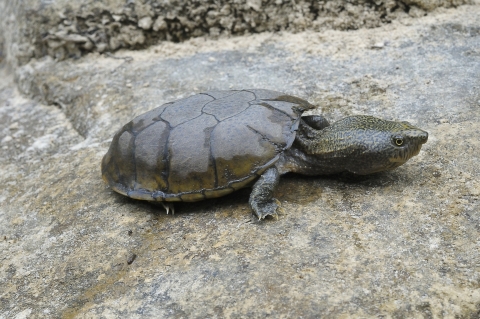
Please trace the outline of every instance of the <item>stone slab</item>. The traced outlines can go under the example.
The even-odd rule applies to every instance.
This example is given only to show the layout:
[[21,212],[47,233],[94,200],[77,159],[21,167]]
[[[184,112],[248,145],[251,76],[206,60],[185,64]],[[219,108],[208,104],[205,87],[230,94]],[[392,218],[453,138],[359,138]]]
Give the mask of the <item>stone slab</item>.
[[[120,318],[198,318],[291,317],[476,318],[480,315],[480,192],[478,160],[480,121],[480,43],[479,6],[464,6],[415,19],[408,19],[372,30],[264,34],[217,40],[193,39],[180,44],[166,43],[141,51],[120,51],[113,56],[89,54],[80,59],[57,62],[50,58],[39,59],[14,71],[3,65],[0,76],[0,288],[0,318]],[[163,103],[202,91],[233,88],[262,88],[279,90],[304,98],[318,106],[317,111],[333,121],[349,114],[370,114],[389,119],[408,120],[431,134],[420,155],[395,171],[362,178],[345,175],[317,179],[295,175],[283,177],[276,194],[286,212],[278,218],[252,224],[247,189],[219,199],[178,205],[173,216],[150,204],[126,198],[109,190],[100,178],[100,161],[115,130],[134,116]]]
[[214,38],[269,31],[273,32],[284,31],[297,32],[305,30],[323,31],[328,29],[347,30],[377,27],[408,16],[419,17],[426,15],[434,9],[454,7],[463,4],[472,4],[479,0],[410,0],[406,1],[392,0],[381,1],[365,0],[336,0],[320,1],[302,0],[294,1],[274,0],[206,1],[192,0],[168,1],[152,0],[82,0],[78,1],[60,0],[9,0],[0,2],[0,39],[7,54],[9,62],[14,65],[27,63],[33,58],[38,58],[48,55],[58,60],[77,58],[89,52],[111,52],[122,48],[135,49],[144,48],[165,40],[178,42],[193,37]]

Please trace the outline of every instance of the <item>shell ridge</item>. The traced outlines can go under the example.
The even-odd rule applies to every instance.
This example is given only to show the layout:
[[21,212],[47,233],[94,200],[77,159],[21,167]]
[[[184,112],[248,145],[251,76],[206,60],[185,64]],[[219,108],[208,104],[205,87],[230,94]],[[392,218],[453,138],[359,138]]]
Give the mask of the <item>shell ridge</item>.
[[253,89],[244,89],[241,91],[246,92],[248,92],[254,95],[256,100],[270,100],[268,99],[264,99],[258,98],[257,94],[254,92],[259,91],[265,91],[277,94],[282,94],[281,92],[273,91],[274,90],[261,89],[257,90]]
[[157,122],[159,122],[152,119],[153,122],[149,124],[140,130],[139,130],[135,132],[133,132],[133,131],[132,129],[132,134],[135,138],[146,129],[153,125]]
[[279,159],[280,158],[280,154],[277,154],[276,156],[266,163],[256,170],[254,173],[255,174],[259,176],[261,176],[266,169],[273,166]]
[[251,90],[244,90],[246,89],[243,90],[241,91],[248,92],[254,95],[256,101],[257,99],[258,101],[258,98],[255,92]]
[[[233,95],[238,94],[239,91],[235,90],[233,90],[232,89],[233,93],[222,97],[222,99],[228,97],[232,96]],[[200,94],[209,96],[213,98],[215,99],[213,100],[218,100],[218,98],[216,98],[213,96],[208,93],[210,92],[204,92],[202,93],[198,93]]]
[[170,154],[168,146],[169,140],[171,133],[172,128],[169,122],[161,118],[161,121],[165,123],[168,127],[168,135],[166,139],[164,148],[163,157],[164,158],[166,163],[164,171],[160,174],[164,180],[166,185],[165,189],[169,191],[169,180],[168,180],[170,168]]
[[[220,121],[216,116],[217,115],[209,113],[205,111],[204,112],[204,108],[209,104],[217,100],[216,98],[206,93],[202,93],[205,95],[212,97],[214,100],[211,101],[206,103],[202,108],[201,111],[202,114],[205,114],[213,116],[217,121],[217,122],[221,122]],[[232,94],[228,96],[234,95]]]
[[[120,169],[119,167],[116,160],[115,162],[114,160],[115,173],[116,171],[117,176],[122,176],[120,175],[121,173]],[[121,184],[117,182],[116,182],[115,184]],[[112,187],[113,189],[113,186]]]
[[256,173],[259,169],[255,171],[251,173],[251,175],[243,177],[239,179],[231,181],[224,187],[220,187],[216,189],[220,189],[231,188],[235,190],[236,189],[232,186],[231,185],[236,183],[240,183],[252,178],[252,175],[257,175]]
[[[211,115],[211,114],[204,112],[203,109],[206,105],[214,101],[216,99],[215,98],[207,94],[206,95],[211,97],[214,98],[214,100],[208,102],[203,106],[199,115],[193,118],[189,119],[174,126],[171,126],[169,122],[162,118],[161,116],[167,108],[165,108],[159,116],[165,123],[167,123],[170,129],[174,128],[186,123],[195,119],[205,114]],[[211,116],[214,116],[217,121],[219,120],[213,115]]]
[[[202,111],[199,115],[193,118],[187,120],[183,122],[179,123],[178,124],[174,126],[170,126],[170,128],[174,128],[179,126],[188,122],[196,119],[204,114],[210,115],[211,114],[205,113]],[[215,119],[218,121],[216,118]]]
[[[189,103],[187,110],[192,108],[200,105],[202,103],[199,101],[190,101],[201,94],[197,94],[175,101],[163,109],[161,113],[158,117],[165,121],[169,123],[171,128],[173,128],[185,123],[196,118],[202,114],[201,109],[198,115],[193,118],[188,118],[184,121],[180,123],[175,124],[177,119],[182,120],[182,116],[185,120],[185,116],[181,113],[186,110],[178,110],[186,104],[182,104],[181,102],[185,103]],[[173,118],[167,119],[163,117],[167,111],[168,112],[168,116]],[[202,101],[204,103],[212,102],[210,101],[206,102]],[[215,99],[213,97],[209,96],[208,97]],[[201,106],[203,108],[205,104]],[[179,117],[180,114],[180,119]]]
[[291,127],[292,136],[290,138],[287,142],[287,143],[284,149],[285,150],[289,149],[292,145],[296,137],[297,131],[300,124],[301,117],[299,117],[293,124]]
[[146,129],[152,125],[159,121],[163,120],[165,120],[161,117],[165,111],[168,107],[168,105],[174,104],[174,102],[167,102],[169,103],[165,103],[158,107],[156,108],[159,108],[165,106],[163,109],[160,114],[155,117],[152,118],[152,122],[154,123],[151,123],[137,132],[135,135],[135,136],[142,132],[142,131]]
[[133,190],[136,190],[137,186],[137,175],[138,177],[137,171],[137,167],[135,149],[136,151],[136,145],[135,140],[136,142],[136,136],[133,132],[133,128],[131,127],[126,131],[129,132],[132,136],[132,142],[131,140],[132,146],[132,153],[131,155],[133,163],[133,171],[135,176],[134,176],[133,180],[134,182],[132,186]]
[[270,143],[275,146],[276,149],[281,151],[285,149],[284,148],[283,146],[278,144],[278,143],[273,142],[269,137],[262,133],[258,131],[249,125],[246,125],[246,127],[255,133],[261,136],[262,138],[262,139],[266,140]]
[[[227,120],[241,114],[242,113],[246,111],[255,104],[251,105],[249,104],[249,106],[240,112],[225,118],[221,121],[223,121]],[[205,113],[205,114],[209,114],[210,115],[209,113]],[[252,101],[248,102],[250,103]],[[219,122],[221,122],[220,120]]]
[[[309,103],[309,102],[302,99],[287,95],[283,95],[275,99],[262,99],[262,101],[274,101],[287,102],[293,104],[292,109],[294,109],[298,116],[299,116],[304,112],[307,110],[315,109],[317,107],[314,105]],[[304,103],[299,103],[301,102],[306,102]],[[272,107],[276,109],[276,108],[272,106]]]
[[[211,115],[219,122],[229,119],[242,113],[249,109],[252,105],[250,103],[256,100],[256,98],[252,100],[247,102],[249,105],[248,107],[241,111],[232,115],[221,120],[218,119],[215,114],[210,113],[206,112],[203,109],[209,104],[219,99],[216,99],[205,104],[202,108],[202,113],[206,114]],[[238,93],[238,91],[235,92],[235,93],[221,98],[223,99],[227,97],[231,96]],[[244,91],[251,93],[255,95],[255,94],[249,91],[243,90]],[[211,95],[204,93],[204,94],[212,97],[213,98]]]
[[[160,114],[156,117],[152,119],[154,121],[159,122],[157,121],[161,121],[165,122],[170,128],[170,126],[169,122],[162,118],[163,113],[165,112],[168,107],[168,106],[164,108]],[[172,102],[168,103],[165,104],[175,104]]]
[[[214,154],[213,151],[212,141],[212,137],[217,126],[219,122],[217,122],[217,123],[212,130],[210,134],[209,142],[209,146],[210,158],[211,159],[214,171],[214,177],[215,179],[214,184],[214,188],[218,188],[218,178],[217,165],[215,157],[212,155]],[[203,189],[202,192],[205,196],[205,189]]]
[[265,100],[261,100],[259,101],[263,101],[260,103],[254,105],[260,105],[265,107],[271,110],[276,111],[283,114],[287,116],[291,119],[295,119],[292,116],[285,112],[277,108],[272,105],[268,104],[267,102],[263,102]]

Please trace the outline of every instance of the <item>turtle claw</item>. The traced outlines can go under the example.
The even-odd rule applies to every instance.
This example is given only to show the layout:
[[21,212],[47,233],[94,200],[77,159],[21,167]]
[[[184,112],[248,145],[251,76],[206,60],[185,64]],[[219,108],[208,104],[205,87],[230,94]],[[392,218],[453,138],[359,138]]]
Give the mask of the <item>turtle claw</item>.
[[160,202],[161,205],[165,208],[167,215],[169,214],[170,210],[172,211],[172,215],[174,215],[175,212],[174,205],[173,203],[164,202]]
[[278,184],[280,175],[276,167],[271,167],[264,172],[253,186],[249,201],[250,206],[259,220],[263,219],[269,215],[278,217],[277,211],[280,207],[280,202],[272,196],[275,188]]
[[277,220],[278,218],[278,211],[283,211],[278,200],[274,199],[264,203],[258,203],[252,207],[255,214],[258,218],[259,221],[263,219],[268,216],[274,216]]

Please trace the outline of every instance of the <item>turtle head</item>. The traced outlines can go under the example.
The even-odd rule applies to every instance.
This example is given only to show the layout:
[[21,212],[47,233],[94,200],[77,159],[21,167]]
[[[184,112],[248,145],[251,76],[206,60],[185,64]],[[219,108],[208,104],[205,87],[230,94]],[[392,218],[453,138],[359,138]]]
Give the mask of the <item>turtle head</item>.
[[322,139],[325,146],[322,151],[322,155],[336,161],[343,167],[342,169],[358,174],[368,174],[393,169],[403,164],[412,157],[418,154],[423,144],[427,142],[428,138],[428,133],[406,122],[397,122],[384,120],[370,116],[365,116],[361,115],[348,117],[341,120],[322,130]]

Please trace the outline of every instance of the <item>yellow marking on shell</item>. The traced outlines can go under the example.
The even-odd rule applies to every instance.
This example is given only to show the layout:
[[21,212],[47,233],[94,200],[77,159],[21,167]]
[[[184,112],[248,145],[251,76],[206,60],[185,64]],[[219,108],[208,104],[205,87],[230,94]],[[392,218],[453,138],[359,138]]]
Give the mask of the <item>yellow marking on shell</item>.
[[245,187],[249,186],[254,180],[258,178],[258,176],[254,174],[255,175],[253,175],[246,179],[238,182],[235,182],[228,185],[234,189],[234,190],[238,190]]
[[262,175],[267,169],[271,167],[279,160],[280,156],[281,155],[277,155],[261,167],[254,173],[257,175]]
[[212,165],[209,165],[207,170],[204,172],[191,172],[182,177],[181,173],[178,173],[178,170],[174,172],[170,172],[169,181],[169,188],[168,192],[173,194],[177,194],[190,191],[199,190],[205,187],[212,187],[215,180],[214,175],[214,169]]
[[109,182],[107,176],[104,174],[102,174],[102,178],[107,185]]
[[187,202],[191,202],[203,200],[205,199],[205,196],[201,193],[193,193],[189,194],[185,194],[180,196],[181,200]]
[[[111,185],[112,190],[113,190],[118,193],[125,196],[128,196],[126,191],[122,188],[120,188],[115,185]],[[108,181],[107,182],[108,184]]]
[[152,194],[150,193],[134,192],[130,192],[126,195],[129,196],[131,198],[141,200],[145,200],[152,201]]
[[251,173],[255,166],[260,164],[263,158],[254,156],[245,155],[243,156],[234,156],[232,159],[216,158],[216,162],[218,181],[218,186],[227,186],[231,180],[235,180],[241,178],[251,175]]
[[224,196],[231,193],[235,191],[233,188],[223,188],[225,189],[220,189],[206,190],[204,193],[206,198],[216,198]]
[[183,200],[179,197],[169,197],[165,198],[159,197],[154,200],[158,201],[162,202],[160,201],[175,202],[180,202]]

